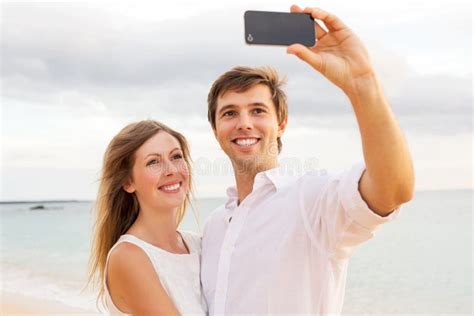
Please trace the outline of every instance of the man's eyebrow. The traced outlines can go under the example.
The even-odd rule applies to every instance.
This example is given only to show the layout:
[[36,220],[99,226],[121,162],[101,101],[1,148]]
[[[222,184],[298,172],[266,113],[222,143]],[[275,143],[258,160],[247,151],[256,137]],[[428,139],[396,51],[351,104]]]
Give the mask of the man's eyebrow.
[[[225,111],[231,108],[233,108],[237,106],[233,104],[228,104],[224,106],[218,111],[218,114],[220,114]],[[254,102],[247,105],[252,106],[254,107],[259,106],[267,108],[270,106],[265,103],[261,102]]]
[[[146,159],[150,156],[156,156],[161,157],[162,155],[158,153],[151,153],[147,155],[144,159]],[[177,150],[181,151],[181,148],[177,147],[176,147],[169,152],[170,153],[171,153]]]
[[261,102],[255,102],[253,103],[248,104],[251,106],[261,106],[267,108],[270,106],[265,103]]
[[237,107],[233,104],[226,104],[228,105],[224,105],[218,112],[218,114],[220,114],[230,108],[232,108]]

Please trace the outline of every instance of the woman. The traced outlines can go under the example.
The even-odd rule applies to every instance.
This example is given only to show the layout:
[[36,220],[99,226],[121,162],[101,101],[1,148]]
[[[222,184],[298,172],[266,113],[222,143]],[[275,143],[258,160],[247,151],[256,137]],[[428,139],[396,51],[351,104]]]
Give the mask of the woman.
[[105,152],[97,202],[97,214],[91,260],[91,279],[97,276],[100,286],[99,299],[105,303],[110,315],[159,315],[206,314],[206,307],[200,285],[200,237],[189,233],[176,231],[190,200],[191,172],[189,149],[186,139],[179,133],[156,121],[147,120],[128,125],[113,138]]

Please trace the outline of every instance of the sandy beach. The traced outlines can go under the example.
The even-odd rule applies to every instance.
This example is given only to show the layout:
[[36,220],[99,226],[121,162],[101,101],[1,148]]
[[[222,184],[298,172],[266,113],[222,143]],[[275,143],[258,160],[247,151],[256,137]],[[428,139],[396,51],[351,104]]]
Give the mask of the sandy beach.
[[88,311],[70,307],[54,301],[41,301],[28,297],[17,295],[6,294],[2,293],[2,298],[0,308],[0,313],[2,316],[13,315],[17,316],[24,315],[35,315],[39,316],[56,315],[75,315],[79,316],[94,315],[100,315],[100,313]]

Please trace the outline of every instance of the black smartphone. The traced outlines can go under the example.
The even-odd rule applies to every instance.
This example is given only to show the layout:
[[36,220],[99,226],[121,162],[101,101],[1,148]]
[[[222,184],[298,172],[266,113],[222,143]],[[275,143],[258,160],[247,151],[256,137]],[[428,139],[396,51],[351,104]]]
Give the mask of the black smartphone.
[[245,29],[245,40],[247,44],[280,45],[289,45],[297,43],[310,47],[314,46],[316,39],[314,19],[309,14],[301,13],[267,12],[269,11],[247,11],[244,13]]

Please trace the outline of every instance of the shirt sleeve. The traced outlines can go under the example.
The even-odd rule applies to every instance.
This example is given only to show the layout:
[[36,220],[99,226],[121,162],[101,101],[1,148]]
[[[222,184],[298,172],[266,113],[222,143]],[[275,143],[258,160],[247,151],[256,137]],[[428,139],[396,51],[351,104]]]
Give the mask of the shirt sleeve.
[[383,217],[373,212],[362,198],[358,189],[359,180],[366,167],[363,163],[359,163],[347,171],[335,176],[328,176],[322,180],[321,177],[309,176],[304,180],[302,192],[303,212],[302,216],[311,239],[316,246],[332,257],[338,259],[349,258],[357,247],[364,242],[372,238],[375,230],[381,225],[395,218],[399,212],[398,208],[387,216]]

